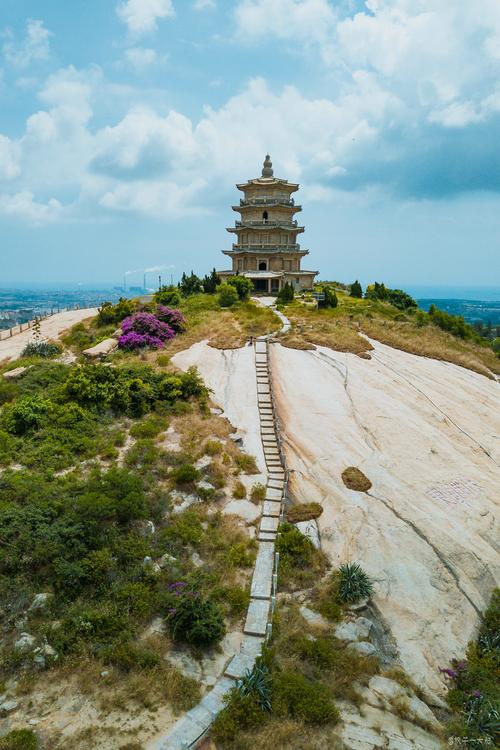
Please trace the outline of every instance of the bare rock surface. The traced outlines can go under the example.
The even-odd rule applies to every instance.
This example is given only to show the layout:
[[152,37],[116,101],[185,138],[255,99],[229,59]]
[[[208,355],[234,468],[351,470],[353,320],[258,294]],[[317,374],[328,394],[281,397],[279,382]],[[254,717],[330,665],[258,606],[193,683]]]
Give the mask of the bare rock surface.
[[[357,560],[376,581],[373,602],[396,643],[402,665],[431,701],[439,703],[445,687],[438,668],[463,655],[467,642],[474,636],[481,612],[486,608],[492,589],[500,579],[500,559],[497,551],[498,527],[500,436],[499,384],[464,368],[399,351],[373,341],[372,360],[363,360],[353,354],[337,352],[321,346],[313,351],[300,351],[273,345],[270,351],[274,385],[288,465],[291,470],[290,491],[296,502],[320,502],[325,510],[317,520],[323,549],[335,564]],[[358,466],[374,485],[367,493],[348,490],[340,476],[348,466]]]
[[[213,400],[224,409],[223,414],[236,429],[244,450],[255,458],[262,473],[266,470],[260,434],[260,427],[257,400],[257,389],[254,359],[254,347],[248,346],[239,349],[219,350],[211,347],[204,341],[193,345],[188,349],[172,356],[172,363],[181,369],[186,370],[193,365],[197,366],[205,383],[213,392]],[[253,482],[260,481],[258,475],[254,475]]]
[[104,357],[109,354],[117,348],[117,343],[116,339],[112,338],[107,338],[92,347],[83,350],[83,354],[90,359],[99,359]]

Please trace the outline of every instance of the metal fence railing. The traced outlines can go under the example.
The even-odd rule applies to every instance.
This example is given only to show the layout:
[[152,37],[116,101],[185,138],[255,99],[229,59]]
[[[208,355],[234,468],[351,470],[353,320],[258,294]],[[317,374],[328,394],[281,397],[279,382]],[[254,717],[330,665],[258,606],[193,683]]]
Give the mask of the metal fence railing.
[[35,322],[44,320],[58,313],[81,309],[85,309],[85,306],[81,306],[80,304],[70,305],[71,306],[52,308],[51,310],[44,311],[34,318],[24,323],[20,323],[15,326],[8,329],[0,330],[0,341],[10,338],[13,336],[32,328]]

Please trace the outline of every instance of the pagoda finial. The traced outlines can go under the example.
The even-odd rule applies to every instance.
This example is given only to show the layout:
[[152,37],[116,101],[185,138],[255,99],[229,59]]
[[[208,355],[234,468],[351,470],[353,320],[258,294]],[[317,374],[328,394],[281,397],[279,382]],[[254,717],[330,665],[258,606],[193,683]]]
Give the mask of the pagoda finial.
[[264,161],[263,166],[262,173],[262,177],[273,177],[273,173],[272,162],[269,154],[267,154]]

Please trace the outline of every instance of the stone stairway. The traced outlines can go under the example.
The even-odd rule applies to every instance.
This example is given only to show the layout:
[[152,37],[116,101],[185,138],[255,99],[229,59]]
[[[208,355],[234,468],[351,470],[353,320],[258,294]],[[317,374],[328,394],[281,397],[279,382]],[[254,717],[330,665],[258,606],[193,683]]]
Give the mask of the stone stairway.
[[269,368],[268,341],[266,337],[260,337],[255,342],[255,360],[258,404],[261,435],[268,477],[257,536],[258,550],[250,590],[250,600],[244,627],[244,637],[239,653],[231,658],[222,676],[196,707],[187,712],[175,725],[168,735],[152,746],[156,750],[185,750],[195,748],[208,731],[214,719],[224,706],[224,696],[247,671],[252,669],[264,643],[271,633],[271,623],[276,599],[277,571],[279,556],[275,549],[278,528],[283,512],[283,503],[286,492],[286,471],[276,423]]

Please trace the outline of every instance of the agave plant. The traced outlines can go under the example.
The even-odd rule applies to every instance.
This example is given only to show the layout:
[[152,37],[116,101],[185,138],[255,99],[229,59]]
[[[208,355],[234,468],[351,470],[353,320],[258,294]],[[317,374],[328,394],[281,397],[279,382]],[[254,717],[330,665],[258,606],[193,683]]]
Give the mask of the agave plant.
[[339,571],[340,580],[339,581],[339,597],[342,602],[347,603],[355,603],[364,598],[368,598],[373,592],[373,583],[369,576],[361,567],[358,563],[347,563],[340,566]]
[[271,678],[269,670],[265,665],[256,665],[251,670],[247,670],[244,676],[239,681],[236,687],[239,694],[243,696],[255,693],[258,697],[261,708],[265,711],[271,711],[271,697],[272,689]]
[[477,732],[493,739],[497,738],[500,732],[500,714],[498,710],[492,702],[484,697],[478,690],[470,696],[464,707],[464,721],[469,730]]

